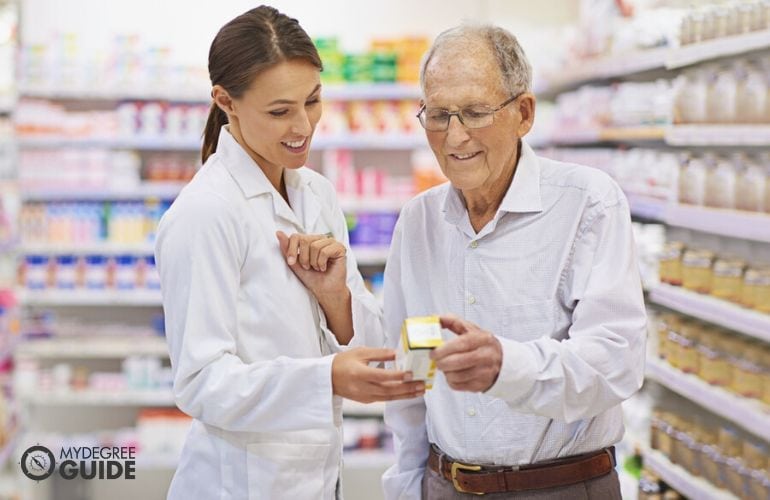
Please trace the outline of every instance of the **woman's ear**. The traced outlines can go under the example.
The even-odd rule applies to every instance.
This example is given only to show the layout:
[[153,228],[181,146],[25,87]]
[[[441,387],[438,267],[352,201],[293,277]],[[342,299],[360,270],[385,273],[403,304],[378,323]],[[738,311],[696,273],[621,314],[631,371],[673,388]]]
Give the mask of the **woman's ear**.
[[214,85],[211,92],[212,97],[217,106],[224,112],[229,115],[234,113],[233,105],[233,101],[228,92],[220,85]]

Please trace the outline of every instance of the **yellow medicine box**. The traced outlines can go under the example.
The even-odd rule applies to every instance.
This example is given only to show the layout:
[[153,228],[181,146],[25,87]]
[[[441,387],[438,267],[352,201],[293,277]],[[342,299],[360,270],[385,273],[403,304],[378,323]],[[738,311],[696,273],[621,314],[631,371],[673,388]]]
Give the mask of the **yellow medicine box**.
[[402,326],[401,337],[401,345],[397,352],[396,363],[398,369],[413,372],[413,380],[423,380],[427,389],[431,389],[435,371],[435,364],[430,358],[430,353],[434,348],[443,345],[440,321],[438,316],[406,318]]

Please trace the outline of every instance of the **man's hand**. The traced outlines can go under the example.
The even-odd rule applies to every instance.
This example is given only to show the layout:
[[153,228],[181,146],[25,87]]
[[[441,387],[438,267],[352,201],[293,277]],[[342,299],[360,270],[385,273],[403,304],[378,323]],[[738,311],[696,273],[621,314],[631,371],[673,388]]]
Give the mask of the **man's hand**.
[[423,395],[425,390],[424,381],[412,381],[410,372],[383,369],[367,366],[370,361],[392,361],[395,357],[395,352],[390,349],[357,347],[335,355],[332,365],[332,385],[334,394],[356,401],[364,403],[412,398]]
[[475,324],[450,315],[440,317],[441,326],[455,333],[459,336],[432,351],[431,357],[435,362],[437,368],[444,372],[447,382],[452,389],[460,391],[479,392],[485,392],[494,384],[500,371],[502,362],[502,347],[498,339],[492,334],[483,330]]
[[322,300],[324,295],[337,295],[347,292],[346,277],[346,246],[327,235],[315,235],[293,234],[289,236],[279,230],[276,234],[279,242],[280,249],[292,271],[313,294],[317,299]]

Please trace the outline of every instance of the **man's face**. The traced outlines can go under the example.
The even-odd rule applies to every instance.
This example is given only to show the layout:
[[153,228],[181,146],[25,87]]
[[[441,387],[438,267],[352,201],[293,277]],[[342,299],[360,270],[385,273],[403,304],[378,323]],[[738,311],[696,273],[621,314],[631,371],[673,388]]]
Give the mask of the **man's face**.
[[[456,116],[451,118],[448,129],[442,132],[426,131],[427,138],[444,174],[454,186],[464,192],[473,191],[486,192],[499,181],[508,179],[516,164],[518,139],[529,131],[533,114],[525,109],[522,117],[521,101],[527,98],[532,112],[534,104],[531,95],[525,94],[495,113],[493,124],[485,128],[471,129],[461,124]],[[425,104],[428,109],[438,108],[455,111],[476,105],[485,105],[493,109],[512,97],[503,87],[499,66],[487,44],[476,41],[469,43],[450,43],[434,54],[425,71]]]

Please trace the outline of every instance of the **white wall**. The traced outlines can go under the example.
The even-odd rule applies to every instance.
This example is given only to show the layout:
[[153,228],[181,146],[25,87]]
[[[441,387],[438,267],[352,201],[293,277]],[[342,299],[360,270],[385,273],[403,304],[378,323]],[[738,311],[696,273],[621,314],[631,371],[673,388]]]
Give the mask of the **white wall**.
[[[465,19],[488,21],[504,26],[518,35],[534,62],[548,55],[556,41],[555,32],[562,24],[575,20],[578,9],[577,0],[552,0],[535,2],[519,0],[272,0],[270,4],[298,19],[311,36],[338,36],[345,50],[356,51],[365,49],[369,40],[376,36],[425,35],[431,37]],[[205,66],[209,44],[219,27],[235,16],[255,6],[259,2],[240,0],[216,0],[212,2],[189,0],[19,0],[22,6],[21,37],[23,43],[47,43],[54,34],[77,34],[78,45],[85,54],[109,47],[115,34],[137,34],[144,46],[164,46],[172,49],[173,60],[178,63]]]

